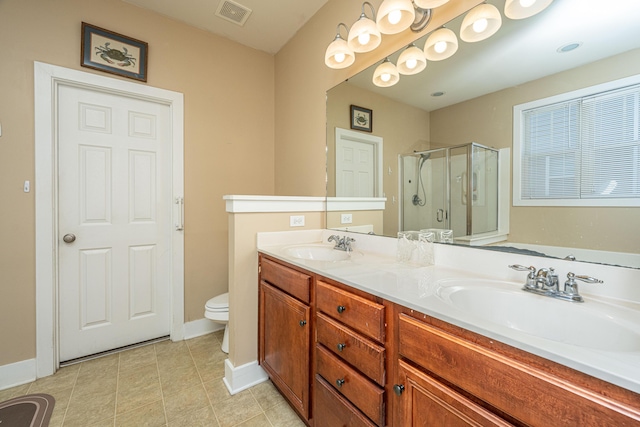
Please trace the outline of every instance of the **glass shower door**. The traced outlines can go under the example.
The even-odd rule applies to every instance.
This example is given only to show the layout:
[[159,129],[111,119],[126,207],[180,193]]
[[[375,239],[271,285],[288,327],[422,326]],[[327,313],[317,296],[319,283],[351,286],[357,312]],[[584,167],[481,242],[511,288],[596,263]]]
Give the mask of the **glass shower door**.
[[448,213],[448,187],[442,184],[447,182],[448,170],[447,149],[440,149],[408,155],[402,157],[403,166],[402,201],[403,205],[402,214],[402,230],[417,230],[429,228],[449,228]]

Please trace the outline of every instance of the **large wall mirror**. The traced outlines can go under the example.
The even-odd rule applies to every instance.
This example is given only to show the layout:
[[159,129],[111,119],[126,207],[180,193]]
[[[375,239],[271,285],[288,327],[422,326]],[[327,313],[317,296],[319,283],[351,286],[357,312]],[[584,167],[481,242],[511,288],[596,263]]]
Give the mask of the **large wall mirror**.
[[[430,228],[431,224],[410,223],[410,211],[440,222],[456,202],[468,215],[464,222],[474,215],[470,206],[483,206],[494,215],[502,209],[502,221],[508,219],[508,234],[503,242],[491,242],[482,248],[521,247],[538,254],[559,257],[574,255],[578,260],[640,268],[640,202],[622,206],[514,206],[512,190],[514,126],[514,106],[640,75],[640,1],[618,0],[604,4],[594,0],[555,0],[546,10],[527,19],[512,20],[502,16],[502,28],[490,38],[476,43],[459,42],[458,52],[443,61],[429,61],[425,69],[416,75],[401,75],[398,83],[390,87],[378,87],[372,83],[374,71],[381,61],[328,91],[327,98],[327,194],[329,198],[344,199],[385,200],[373,208],[332,208],[327,213],[327,227],[394,236],[402,229]],[[343,172],[344,144],[363,147],[373,161],[372,168],[346,186],[339,177]],[[636,117],[634,131],[636,165],[640,165],[640,118]],[[436,209],[435,200],[443,197],[431,187],[434,183],[447,193],[448,207]],[[475,190],[488,184],[495,185],[502,202],[494,202],[493,196]],[[463,16],[445,25],[458,35]],[[472,221],[499,227],[498,220],[492,217]],[[503,12],[505,0],[488,0]],[[465,169],[455,170],[456,157],[464,160]],[[415,41],[416,47],[423,48],[428,34]],[[471,143],[487,151],[473,155]],[[501,173],[497,173],[497,160],[493,156],[502,156]],[[352,127],[354,118],[351,106],[361,107],[355,111],[358,123]],[[482,172],[472,165],[477,157],[482,164]],[[401,52],[397,52],[388,59],[395,64]],[[432,210],[421,209],[422,205],[432,205]],[[635,183],[640,187],[640,169]]]

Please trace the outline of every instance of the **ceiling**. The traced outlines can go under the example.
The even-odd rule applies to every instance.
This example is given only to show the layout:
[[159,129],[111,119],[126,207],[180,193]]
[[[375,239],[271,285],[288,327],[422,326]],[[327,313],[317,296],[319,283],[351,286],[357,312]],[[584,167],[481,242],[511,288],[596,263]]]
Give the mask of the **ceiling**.
[[[515,21],[503,17],[503,26],[495,35],[484,41],[476,43],[459,42],[459,49],[453,57],[439,62],[429,61],[426,69],[419,74],[411,76],[401,76],[398,84],[389,88],[379,88],[372,85],[373,72],[378,63],[348,80],[352,84],[419,108],[430,111],[556,73],[640,47],[640,26],[637,21],[640,14],[640,0],[616,0],[616,6],[602,6],[602,0],[556,0],[546,10],[529,19]],[[557,48],[570,43],[581,43],[580,49],[566,53],[558,53]],[[458,34],[462,16],[446,25]],[[505,0],[487,0],[503,11]],[[435,92],[445,92],[444,96],[438,97],[428,96]],[[399,52],[388,58],[396,64]],[[420,48],[424,47],[424,38],[415,44]]]
[[272,54],[277,53],[297,32],[328,0],[234,0],[231,2],[252,10],[243,27],[215,15],[219,5],[227,0],[122,0],[128,3],[153,11],[250,47]]

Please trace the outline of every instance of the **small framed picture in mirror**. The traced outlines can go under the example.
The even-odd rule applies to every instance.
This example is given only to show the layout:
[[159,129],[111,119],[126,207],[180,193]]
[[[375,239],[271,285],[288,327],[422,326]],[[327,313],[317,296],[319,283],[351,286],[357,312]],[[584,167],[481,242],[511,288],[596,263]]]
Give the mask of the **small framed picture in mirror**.
[[351,129],[363,131],[368,132],[372,132],[372,110],[357,106],[351,104],[350,109],[350,125]]

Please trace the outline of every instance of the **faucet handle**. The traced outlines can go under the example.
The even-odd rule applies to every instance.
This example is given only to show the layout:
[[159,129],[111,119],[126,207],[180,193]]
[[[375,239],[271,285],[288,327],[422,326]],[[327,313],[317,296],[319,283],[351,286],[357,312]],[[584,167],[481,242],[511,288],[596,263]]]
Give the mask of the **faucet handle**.
[[530,272],[528,276],[530,278],[534,278],[535,276],[536,268],[533,266],[526,267],[526,266],[516,264],[514,265],[509,265],[509,268],[513,269],[517,271],[528,271]]
[[603,283],[603,281],[589,276],[584,276],[580,275],[578,276],[571,272],[567,273],[567,280],[564,285],[564,293],[574,301],[582,302],[583,300],[582,296],[578,293],[578,285],[575,279],[588,283]]
[[525,289],[532,290],[530,289],[535,289],[539,286],[537,286],[535,272],[536,274],[536,268],[533,266],[528,267],[521,265],[516,264],[514,265],[509,265],[509,268],[513,269],[517,271],[529,271],[525,284]]
[[601,280],[593,277],[581,275],[575,275],[575,274],[570,272],[567,275],[568,280],[570,278],[579,280],[588,283],[594,283],[592,284],[601,283],[605,283]]

